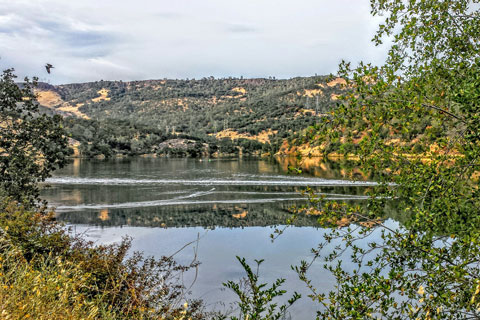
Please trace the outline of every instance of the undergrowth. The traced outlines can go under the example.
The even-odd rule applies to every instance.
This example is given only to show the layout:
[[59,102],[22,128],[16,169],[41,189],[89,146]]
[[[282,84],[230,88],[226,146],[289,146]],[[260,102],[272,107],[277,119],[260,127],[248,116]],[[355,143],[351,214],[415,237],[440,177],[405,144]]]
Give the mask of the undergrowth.
[[172,257],[147,258],[138,252],[128,256],[131,241],[125,238],[120,244],[104,246],[96,246],[79,238],[70,236],[61,225],[55,222],[54,214],[43,208],[33,208],[14,202],[4,201],[0,209],[0,319],[176,319],[202,319],[207,316],[200,301],[191,301],[181,280],[183,273],[198,266],[196,260],[188,265],[178,265]]

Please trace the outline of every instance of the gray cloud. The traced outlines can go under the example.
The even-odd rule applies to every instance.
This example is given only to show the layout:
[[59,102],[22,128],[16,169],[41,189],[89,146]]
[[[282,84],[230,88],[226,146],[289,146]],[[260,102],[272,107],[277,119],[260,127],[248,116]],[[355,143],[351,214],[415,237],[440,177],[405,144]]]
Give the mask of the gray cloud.
[[[161,78],[199,78],[212,75],[218,77],[238,76],[253,77],[292,77],[335,72],[339,61],[343,58],[355,62],[362,60],[379,63],[385,58],[385,50],[373,47],[370,40],[378,24],[369,14],[369,2],[354,0],[299,0],[294,3],[289,0],[198,0],[138,0],[134,2],[123,0],[92,0],[72,1],[50,0],[35,1],[23,0],[0,0],[0,44],[0,68],[15,67],[19,75],[37,75],[53,83],[59,83],[104,80],[127,80]],[[51,75],[46,74],[42,66],[48,61],[56,66]]]
[[0,14],[0,33],[9,34],[16,34],[26,29],[26,27],[23,22],[21,18],[15,14]]
[[105,48],[111,46],[115,41],[115,37],[112,33],[93,30],[77,30],[71,27],[71,25],[54,21],[39,21],[37,24],[38,27],[48,32],[48,36],[52,38],[54,42],[57,41],[68,48],[78,48],[83,49],[83,51],[94,48],[94,51],[101,51],[106,52]]

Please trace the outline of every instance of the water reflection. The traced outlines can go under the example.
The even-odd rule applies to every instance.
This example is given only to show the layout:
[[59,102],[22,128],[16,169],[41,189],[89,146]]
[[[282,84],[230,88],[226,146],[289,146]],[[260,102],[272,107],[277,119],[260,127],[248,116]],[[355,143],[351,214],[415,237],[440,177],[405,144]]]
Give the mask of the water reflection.
[[276,157],[275,160],[281,167],[284,172],[288,172],[289,167],[297,167],[301,168],[303,172],[310,175],[326,179],[353,179],[359,181],[363,181],[372,180],[374,177],[371,172],[365,172],[359,169],[355,164],[355,162],[349,161],[331,161],[327,160],[322,162],[317,158],[306,158],[298,159],[294,157]]
[[[289,266],[312,258],[310,249],[318,244],[326,230],[318,229],[315,215],[299,215],[290,229],[272,244],[269,237],[273,230],[270,226],[283,225],[292,215],[292,207],[307,205],[307,199],[300,192],[310,185],[314,192],[327,198],[364,203],[367,191],[373,184],[371,175],[363,173],[350,165],[333,162],[320,164],[314,159],[302,162],[303,169],[301,175],[290,175],[287,168],[298,166],[297,159],[281,158],[276,160],[220,159],[203,160],[185,159],[138,158],[101,161],[74,160],[70,166],[56,172],[54,177],[48,181],[51,186],[42,190],[42,196],[57,208],[57,218],[72,226],[74,231],[97,243],[113,243],[128,235],[133,237],[133,248],[154,256],[169,255],[196,238],[198,234],[203,235],[199,245],[198,258],[201,262],[197,283],[192,290],[194,296],[204,299],[210,307],[221,301],[229,304],[234,298],[230,292],[221,290],[221,283],[230,280],[236,280],[245,275],[236,261],[235,255],[246,257],[251,263],[255,259],[266,259],[262,280],[270,282],[282,277],[287,279],[285,288],[290,291],[297,290],[305,295],[309,294]],[[316,274],[315,286],[325,291],[333,288],[334,280],[330,274],[323,272],[321,261],[311,267]],[[293,308],[294,319],[313,319],[316,307],[308,299],[304,299]],[[189,262],[192,258],[192,250],[184,250],[176,258],[181,262]],[[386,209],[386,217],[393,217],[397,215],[393,209]]]
[[[305,205],[308,197],[300,193],[310,186],[317,195],[323,195],[327,199],[347,201],[357,201],[366,199],[366,190],[375,182],[365,181],[366,177],[335,163],[325,163],[309,168],[301,175],[288,174],[288,167],[296,165],[294,159],[279,159],[275,161],[238,159],[234,160],[156,159],[120,159],[108,161],[90,161],[75,159],[71,165],[56,173],[48,182],[51,186],[43,190],[43,196],[56,208],[58,219],[67,223],[106,226],[181,227],[203,227],[212,228],[217,226],[230,227],[263,226],[283,224],[292,214],[292,207]],[[298,226],[314,226],[317,218],[310,216],[300,216],[294,223]],[[352,174],[360,177],[360,180],[351,180]]]

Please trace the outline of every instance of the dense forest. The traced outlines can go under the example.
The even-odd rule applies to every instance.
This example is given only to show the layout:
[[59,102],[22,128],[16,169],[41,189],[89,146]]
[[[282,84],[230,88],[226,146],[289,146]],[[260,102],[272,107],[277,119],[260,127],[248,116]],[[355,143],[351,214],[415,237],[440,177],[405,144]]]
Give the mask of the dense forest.
[[342,81],[322,76],[293,78],[288,80],[227,78],[223,79],[205,78],[198,80],[153,80],[128,82],[116,81],[102,81],[54,86],[41,82],[37,88],[38,100],[47,112],[66,116],[65,125],[82,156],[103,155],[107,157],[116,154],[134,155],[139,154],[161,154],[177,156],[196,156],[218,154],[272,154],[278,151],[284,140],[315,124],[333,108],[338,95],[342,92]]

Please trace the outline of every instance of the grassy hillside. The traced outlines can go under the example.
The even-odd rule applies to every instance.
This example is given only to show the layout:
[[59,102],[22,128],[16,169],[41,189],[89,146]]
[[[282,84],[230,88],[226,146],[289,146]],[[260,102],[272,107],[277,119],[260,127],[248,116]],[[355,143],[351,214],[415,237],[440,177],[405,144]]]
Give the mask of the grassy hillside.
[[[342,80],[314,77],[295,78],[286,80],[264,79],[222,79],[206,78],[199,80],[152,80],[128,82],[116,81],[102,81],[87,83],[53,86],[42,83],[38,89],[38,101],[51,111],[62,114],[70,118],[66,125],[75,140],[81,141],[83,153],[102,153],[95,149],[108,149],[113,153],[141,153],[184,152],[180,150],[159,150],[158,144],[166,140],[180,137],[194,141],[198,141],[196,154],[201,154],[217,152],[228,153],[243,153],[276,152],[284,139],[314,124],[334,106],[336,97],[341,91]],[[198,147],[206,143],[208,148]]]

